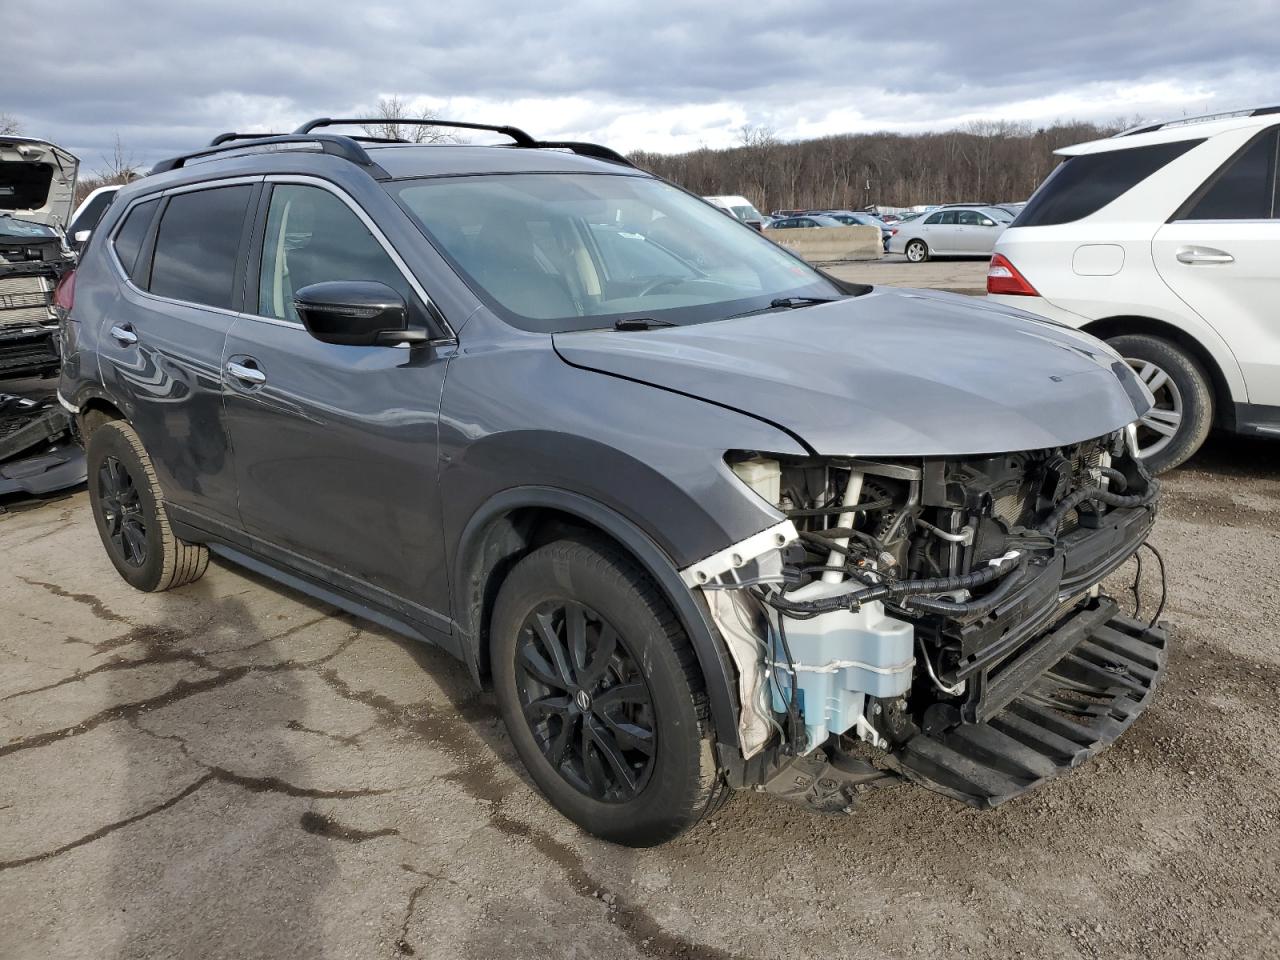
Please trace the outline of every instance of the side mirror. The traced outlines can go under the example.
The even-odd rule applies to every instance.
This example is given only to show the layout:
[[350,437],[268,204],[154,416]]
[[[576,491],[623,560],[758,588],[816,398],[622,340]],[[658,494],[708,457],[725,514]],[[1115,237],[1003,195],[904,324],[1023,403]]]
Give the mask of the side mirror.
[[404,298],[384,283],[367,281],[330,281],[308,285],[295,292],[293,302],[299,316],[309,333],[320,341],[333,344],[366,346],[422,343],[428,341],[426,330],[408,328],[408,311]]
[[985,227],[992,227],[996,225],[994,221],[989,219],[983,219],[980,224]]
[[73,235],[73,241],[78,245],[83,245],[88,241],[91,235],[92,231],[88,229],[84,229],[75,232]]

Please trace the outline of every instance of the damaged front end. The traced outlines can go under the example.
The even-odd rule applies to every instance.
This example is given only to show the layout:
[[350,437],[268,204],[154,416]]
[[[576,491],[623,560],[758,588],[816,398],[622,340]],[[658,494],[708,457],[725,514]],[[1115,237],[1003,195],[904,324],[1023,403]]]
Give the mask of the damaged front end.
[[1142,547],[1155,517],[1160,486],[1135,457],[1127,430],[1102,437],[1058,448],[982,456],[872,461],[837,457],[787,458],[743,452],[727,458],[738,477],[788,519],[683,571],[687,583],[702,592],[738,671],[741,751],[722,758],[733,786],[773,791],[826,811],[848,809],[862,790],[901,776],[976,806],[994,806],[1074,766],[1118,736],[1145,707],[1164,666],[1164,633],[1125,616],[1098,584]]

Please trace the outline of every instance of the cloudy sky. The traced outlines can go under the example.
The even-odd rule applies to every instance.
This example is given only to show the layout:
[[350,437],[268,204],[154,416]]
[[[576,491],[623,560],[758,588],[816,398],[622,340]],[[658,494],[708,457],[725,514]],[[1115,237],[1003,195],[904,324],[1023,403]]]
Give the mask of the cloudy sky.
[[202,143],[223,130],[289,130],[310,116],[350,114],[391,94],[451,118],[514,123],[540,136],[593,139],[618,148],[674,151],[734,144],[744,124],[769,126],[785,140],[847,131],[941,129],[978,119],[1052,120],[1174,117],[1280,100],[1280,2],[1276,0],[1127,0],[1035,0],[1007,3],[774,0],[645,0],[563,0],[558,4],[488,0],[413,2],[222,0],[218,3],[78,0],[0,0],[8,81],[0,92],[0,113],[16,118],[25,133],[57,141],[82,157],[87,170],[101,169],[117,135],[136,160],[145,163]]

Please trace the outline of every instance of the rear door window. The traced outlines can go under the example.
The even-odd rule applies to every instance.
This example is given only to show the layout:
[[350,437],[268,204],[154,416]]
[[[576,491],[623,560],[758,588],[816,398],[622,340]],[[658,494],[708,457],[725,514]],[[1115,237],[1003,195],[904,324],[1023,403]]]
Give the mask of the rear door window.
[[1082,219],[1096,212],[1204,140],[1194,139],[1068,157],[1056,169],[1032,197],[1013,224],[1018,227],[1062,224]]
[[1200,220],[1246,220],[1275,219],[1280,213],[1277,195],[1277,162],[1280,149],[1280,128],[1271,128],[1257,137],[1231,159],[1193,196],[1184,209],[1175,219]]
[[139,283],[138,257],[155,213],[158,207],[158,198],[137,204],[128,212],[122,225],[116,234],[112,244],[121,266],[135,283]]
[[235,275],[241,252],[241,237],[252,187],[248,184],[207,189],[172,195],[159,224],[151,275],[150,291],[159,296],[230,310],[233,304]]

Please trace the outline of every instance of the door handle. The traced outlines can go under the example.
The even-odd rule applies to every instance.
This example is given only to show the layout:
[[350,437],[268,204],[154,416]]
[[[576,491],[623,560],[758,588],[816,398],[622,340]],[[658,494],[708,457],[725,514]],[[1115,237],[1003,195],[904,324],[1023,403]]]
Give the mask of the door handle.
[[110,336],[123,346],[127,346],[136,344],[139,338],[129,325],[113,325],[110,329]]
[[257,386],[266,382],[267,376],[263,371],[253,366],[248,366],[231,360],[226,365],[227,372],[245,384]]
[[1178,261],[1185,264],[1224,264],[1234,262],[1234,257],[1224,251],[1212,248],[1194,247],[1179,248],[1175,255]]

